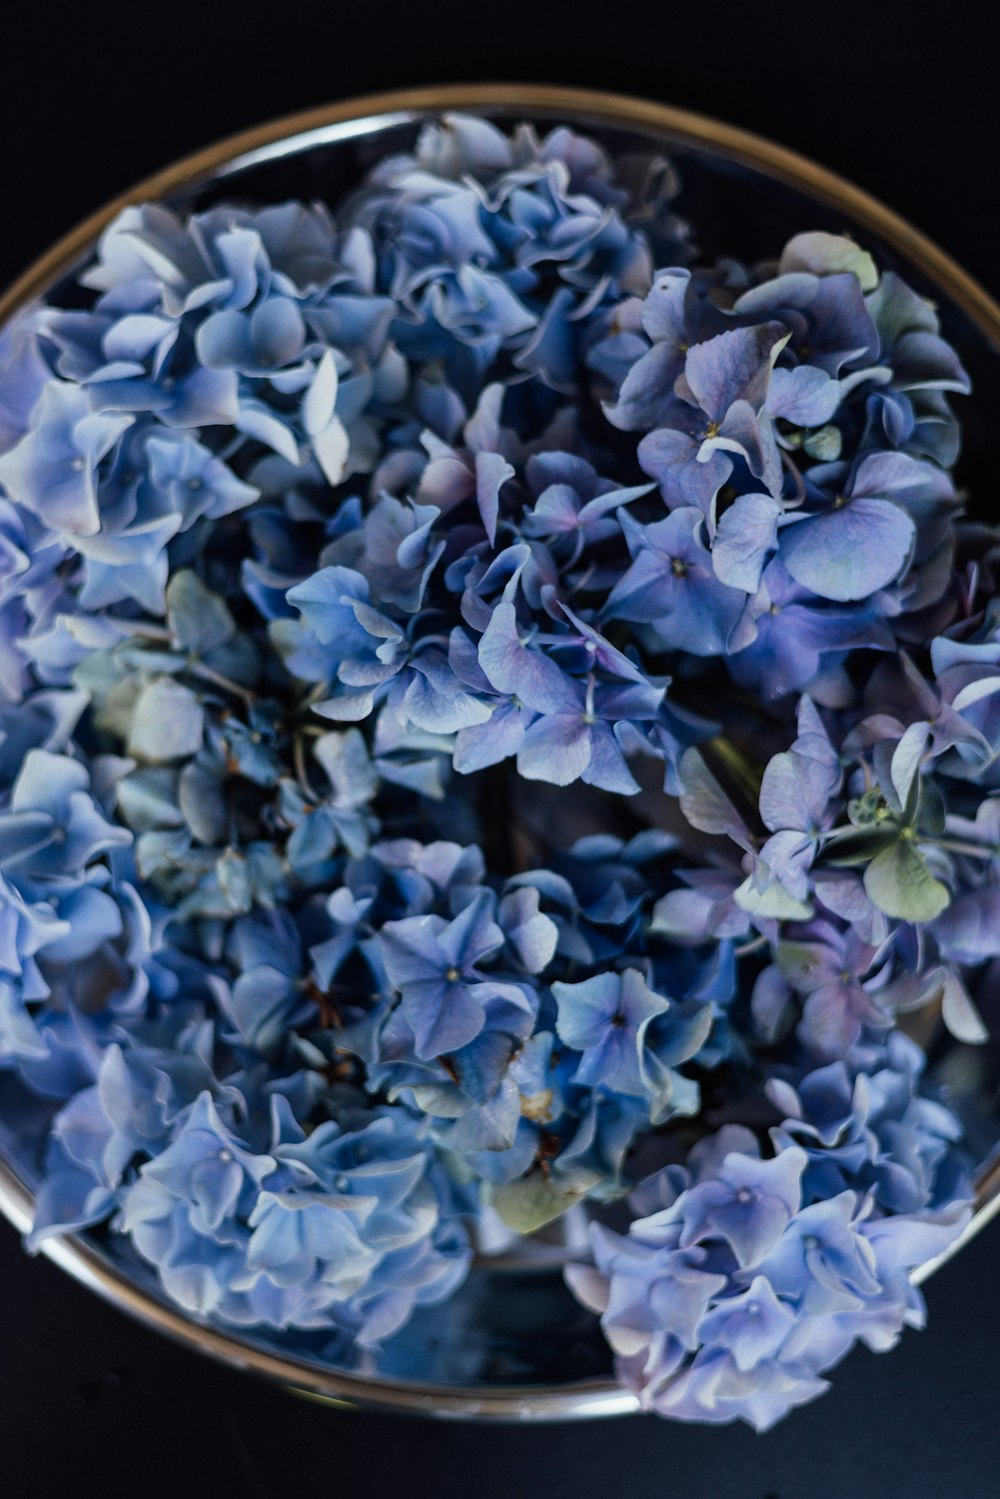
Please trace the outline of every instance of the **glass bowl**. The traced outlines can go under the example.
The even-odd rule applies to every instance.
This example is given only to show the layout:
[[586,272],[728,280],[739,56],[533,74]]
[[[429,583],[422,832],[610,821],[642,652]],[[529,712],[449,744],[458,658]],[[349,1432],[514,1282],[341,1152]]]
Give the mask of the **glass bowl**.
[[[595,136],[614,155],[660,150],[674,161],[683,184],[677,210],[696,225],[703,258],[732,253],[748,261],[772,257],[789,236],[806,228],[851,234],[938,305],[944,335],[959,348],[976,390],[963,412],[964,450],[957,479],[974,494],[986,492],[995,411],[1000,405],[1000,306],[941,250],[863,191],[778,145],[713,120],[647,101],[593,91],[535,86],[491,85],[443,87],[361,98],[274,122],[217,144],[152,176],[84,222],[35,263],[0,300],[0,322],[73,277],[107,223],[128,203],[160,201],[185,213],[227,198],[268,202],[296,198],[338,201],[382,155],[410,148],[423,121],[446,111],[476,112],[502,123],[565,124]],[[594,1317],[575,1302],[563,1283],[561,1265],[574,1250],[572,1214],[559,1235],[537,1235],[518,1252],[478,1260],[466,1284],[449,1303],[424,1310],[365,1367],[348,1367],[326,1359],[316,1334],[233,1333],[186,1317],[162,1297],[151,1268],[124,1247],[92,1233],[45,1241],[43,1252],[80,1282],[129,1314],[207,1355],[322,1399],[456,1418],[544,1420],[633,1413],[639,1402],[614,1382],[609,1354]],[[1000,1166],[993,1159],[1000,1132],[995,1106],[1000,1060],[996,1049],[937,1043],[930,1055],[930,1073],[963,1118],[978,1167],[976,1216],[955,1250],[1000,1208]],[[48,1110],[7,1074],[0,1077],[0,1208],[20,1233],[31,1225],[40,1144],[48,1126]]]

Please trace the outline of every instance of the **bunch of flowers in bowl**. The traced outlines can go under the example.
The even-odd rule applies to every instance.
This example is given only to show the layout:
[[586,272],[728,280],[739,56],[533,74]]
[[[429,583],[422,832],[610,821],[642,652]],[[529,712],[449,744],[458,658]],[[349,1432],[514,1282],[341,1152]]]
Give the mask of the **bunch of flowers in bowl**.
[[316,1355],[372,1369],[411,1323],[460,1293],[471,1268],[566,1235],[568,1285],[600,1322],[622,1386],[663,1416],[766,1426],[825,1388],[827,1373],[857,1340],[882,1350],[924,1315],[912,1274],[954,1244],[969,1222],[972,1192],[960,1121],[925,1075],[926,1050],[945,1029],[965,1047],[987,1040],[977,998],[1000,951],[998,532],[970,515],[954,474],[969,379],[930,302],[852,239],[807,227],[760,261],[704,257],[666,160],[615,160],[587,135],[457,114],[426,122],[411,149],[385,155],[336,203],[219,201],[190,213],[147,202],[118,213],[75,278],[7,324],[0,357],[0,1058],[24,1098],[47,1100],[31,1247],[86,1230],[137,1266],[194,1322],[305,1339]]

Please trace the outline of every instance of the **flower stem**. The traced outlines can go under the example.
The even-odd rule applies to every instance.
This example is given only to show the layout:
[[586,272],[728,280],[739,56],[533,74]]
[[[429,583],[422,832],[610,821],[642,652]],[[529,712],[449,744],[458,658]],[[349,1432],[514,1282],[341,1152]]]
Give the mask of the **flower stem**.
[[192,674],[222,690],[238,697],[249,707],[253,706],[256,700],[255,693],[235,682],[201,662],[191,662],[188,668]]

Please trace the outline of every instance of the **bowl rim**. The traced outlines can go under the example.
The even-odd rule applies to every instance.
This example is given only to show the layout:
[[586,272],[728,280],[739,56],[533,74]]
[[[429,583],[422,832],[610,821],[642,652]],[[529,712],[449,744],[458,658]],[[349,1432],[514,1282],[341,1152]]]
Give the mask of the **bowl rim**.
[[[0,326],[70,271],[93,246],[104,229],[125,207],[163,198],[268,160],[451,111],[476,111],[591,121],[667,133],[679,143],[707,149],[805,192],[849,217],[851,227],[869,230],[907,260],[964,312],[1000,356],[1000,303],[927,235],[854,183],[774,141],[715,118],[645,98],[593,89],[530,83],[458,83],[361,95],[277,118],[227,136],[148,175],[78,223],[29,265],[0,296]],[[292,1393],[332,1406],[376,1408],[456,1419],[543,1421],[637,1413],[639,1399],[608,1378],[545,1386],[493,1386],[463,1390],[343,1372],[289,1353],[270,1352],[239,1335],[189,1318],[134,1282],[80,1233],[43,1241],[39,1251],[74,1279],[138,1321],[199,1352],[234,1367],[283,1383]],[[947,1251],[919,1268],[912,1278],[921,1283],[1000,1211],[1000,1158],[985,1165],[976,1180],[976,1209],[969,1225]],[[10,1164],[0,1158],[0,1211],[21,1235],[29,1231],[33,1215],[34,1196]]]

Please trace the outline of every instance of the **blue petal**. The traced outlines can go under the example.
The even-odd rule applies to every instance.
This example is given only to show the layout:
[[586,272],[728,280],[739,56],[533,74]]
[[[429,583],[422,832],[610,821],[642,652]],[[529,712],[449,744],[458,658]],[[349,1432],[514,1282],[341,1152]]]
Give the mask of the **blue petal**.
[[780,552],[782,563],[795,580],[821,597],[843,602],[864,599],[893,582],[905,570],[913,548],[916,532],[913,521],[899,505],[886,500],[859,497],[798,521],[782,530]]

